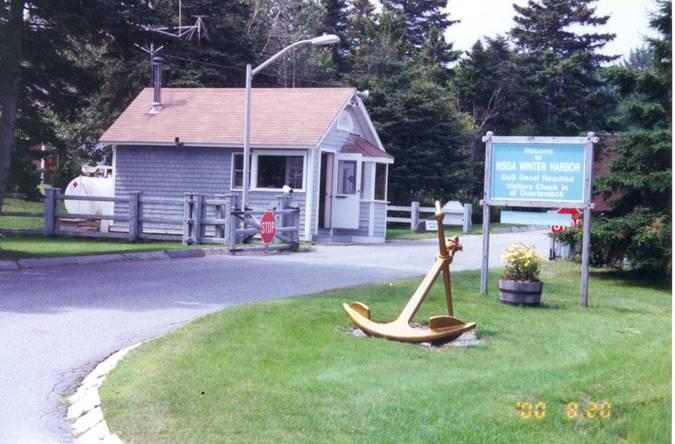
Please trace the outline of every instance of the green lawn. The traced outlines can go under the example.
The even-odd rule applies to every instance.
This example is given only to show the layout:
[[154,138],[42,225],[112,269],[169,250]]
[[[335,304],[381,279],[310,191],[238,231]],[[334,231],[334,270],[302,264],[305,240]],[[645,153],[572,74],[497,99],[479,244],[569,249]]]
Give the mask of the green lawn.
[[[26,217],[4,216],[0,216],[0,228],[29,229],[42,230],[44,217]],[[42,202],[33,202],[16,199],[6,198],[3,202],[3,212],[13,212],[17,211],[26,212],[44,212],[44,206]]]
[[159,251],[189,248],[191,246],[184,246],[179,242],[163,242],[147,241],[129,242],[119,239],[95,239],[68,237],[55,237],[47,238],[40,235],[8,235],[4,238],[0,238],[0,259],[12,259],[59,256],[71,256],[150,251]]
[[[108,377],[101,390],[103,409],[110,427],[128,442],[220,443],[225,442],[345,442],[562,443],[671,442],[671,286],[620,280],[605,272],[592,273],[589,309],[578,307],[579,272],[576,264],[546,264],[542,273],[545,305],[537,309],[500,305],[495,291],[489,296],[478,295],[478,272],[454,273],[455,312],[463,321],[476,321],[483,346],[463,349],[431,350],[384,340],[350,336],[350,323],[341,308],[341,302],[361,301],[369,305],[376,321],[395,317],[419,282],[418,278],[320,293],[316,295],[239,306],[205,317],[130,353]],[[440,286],[436,286],[419,312],[419,320],[443,313],[444,300]],[[522,419],[515,405],[519,402],[546,402],[545,419]],[[582,414],[571,420],[562,413],[569,402],[577,402]],[[591,407],[604,402],[611,403],[611,417],[604,419]],[[493,289],[498,275],[492,274],[491,283]]]
[[[0,259],[10,259],[59,256],[90,255],[112,253],[123,253],[147,251],[158,251],[187,248],[179,242],[165,242],[143,241],[130,243],[120,239],[97,239],[70,237],[54,237],[48,238],[38,235],[10,234],[3,238],[0,234]],[[0,228],[13,228],[42,230],[43,226],[43,218],[0,216]],[[16,199],[5,199],[3,205],[3,211],[43,212],[43,202],[32,202]],[[65,206],[60,210],[65,213]]]

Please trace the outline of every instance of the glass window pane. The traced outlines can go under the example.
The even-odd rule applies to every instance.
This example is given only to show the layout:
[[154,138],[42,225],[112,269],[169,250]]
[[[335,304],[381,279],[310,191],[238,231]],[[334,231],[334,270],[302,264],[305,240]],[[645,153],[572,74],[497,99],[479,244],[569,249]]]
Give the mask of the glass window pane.
[[232,184],[233,188],[242,188],[243,168],[243,154],[239,153],[235,153],[233,156],[233,179]]
[[257,186],[260,188],[274,188],[279,189],[283,187],[286,174],[286,158],[283,156],[258,156],[258,169]]
[[338,189],[340,194],[356,194],[356,174],[357,166],[356,161],[339,161],[338,184]]
[[243,169],[243,154],[233,154],[233,187],[238,188],[242,187]]
[[294,189],[302,189],[303,185],[303,170],[304,164],[302,156],[287,156],[286,159],[286,177],[285,184],[289,186]]
[[375,200],[385,200],[386,192],[386,164],[377,163],[376,166],[375,189]]

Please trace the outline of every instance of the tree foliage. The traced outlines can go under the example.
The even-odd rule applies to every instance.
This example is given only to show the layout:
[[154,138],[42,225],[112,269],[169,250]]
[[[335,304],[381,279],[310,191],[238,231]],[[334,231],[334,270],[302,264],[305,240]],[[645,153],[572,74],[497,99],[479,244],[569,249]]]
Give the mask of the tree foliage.
[[[663,275],[670,275],[672,268],[671,247],[672,225],[672,61],[671,57],[672,33],[671,28],[672,6],[671,1],[659,1],[659,12],[651,19],[651,24],[659,33],[660,37],[648,40],[649,51],[652,55],[651,68],[627,65],[613,68],[610,72],[610,79],[616,87],[621,98],[620,109],[620,122],[625,129],[613,149],[619,156],[610,164],[610,174],[596,181],[596,190],[608,196],[612,193],[618,193],[618,197],[610,201],[611,209],[606,215],[594,221],[592,237],[595,262],[599,264],[622,266],[624,258],[628,258],[633,269]],[[579,233],[571,232],[566,237],[579,237]]]
[[468,119],[457,110],[454,98],[445,85],[439,84],[433,76],[432,64],[419,64],[417,58],[408,56],[409,43],[406,34],[405,21],[398,13],[384,12],[377,24],[372,24],[367,42],[354,59],[354,81],[360,88],[369,89],[371,93],[368,103],[368,108],[383,142],[396,161],[390,169],[389,190],[390,201],[408,202],[412,199],[423,199],[430,200],[435,197],[453,195],[463,189],[469,178],[466,172],[466,158],[463,148],[469,125]]
[[611,108],[612,96],[602,88],[601,63],[612,61],[616,58],[597,52],[608,42],[614,39],[615,34],[594,32],[574,32],[570,27],[593,27],[605,24],[610,16],[598,16],[593,5],[598,0],[529,0],[526,6],[513,5],[516,12],[515,27],[509,32],[521,56],[519,65],[523,82],[528,85],[528,93],[521,109],[524,124],[523,129],[534,130],[541,134],[577,135],[592,128],[605,128],[605,117]]

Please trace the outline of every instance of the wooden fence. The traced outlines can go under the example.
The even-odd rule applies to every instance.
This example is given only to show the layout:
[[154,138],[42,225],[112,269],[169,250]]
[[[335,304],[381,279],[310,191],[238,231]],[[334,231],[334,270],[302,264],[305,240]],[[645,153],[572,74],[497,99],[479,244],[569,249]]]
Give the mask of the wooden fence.
[[[410,224],[411,231],[415,231],[421,219],[421,215],[426,213],[431,214],[435,213],[435,207],[420,207],[419,202],[413,201],[410,206],[396,206],[388,205],[386,222],[401,223]],[[471,204],[465,204],[463,205],[458,202],[452,202],[450,208],[444,208],[445,217],[444,220],[444,225],[456,225],[463,226],[463,233],[469,233],[472,228],[472,208]],[[389,215],[390,211],[392,213],[409,213],[408,217]]]
[[[101,238],[117,238],[135,241],[140,239],[180,241],[184,244],[219,244],[228,245],[232,251],[244,251],[258,248],[237,244],[250,240],[259,230],[255,217],[265,211],[240,210],[237,195],[218,195],[212,198],[196,193],[186,193],[183,199],[145,196],[140,193],[130,193],[124,197],[80,196],[65,196],[57,189],[47,189],[44,203],[44,212],[16,212],[3,211],[0,216],[29,217],[44,217],[43,230],[0,228],[0,233],[43,234],[47,236],[62,235]],[[280,242],[263,249],[298,249],[300,224],[299,208],[293,208],[289,196],[278,196],[275,211],[278,219],[277,238]],[[110,202],[114,204],[126,204],[127,214],[95,214],[61,213],[59,204],[67,200],[93,202]],[[68,226],[73,220],[86,221],[112,221],[113,225],[110,230],[94,230]],[[173,215],[152,209],[154,204],[164,209],[174,206]]]
[[[300,208],[294,205],[289,196],[278,196],[273,210],[276,220],[276,233],[274,242],[267,246],[245,242],[261,230],[258,218],[264,214],[265,210],[236,209],[231,212],[232,221],[230,225],[229,248],[231,252],[265,250],[290,250],[297,251],[299,244],[300,222]],[[238,204],[238,196],[234,196],[234,202]]]

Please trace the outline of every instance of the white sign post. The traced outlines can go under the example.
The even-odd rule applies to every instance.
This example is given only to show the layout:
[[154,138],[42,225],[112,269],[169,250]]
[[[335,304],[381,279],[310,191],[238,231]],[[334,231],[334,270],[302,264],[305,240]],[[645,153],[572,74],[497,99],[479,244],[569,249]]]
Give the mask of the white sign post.
[[483,210],[483,244],[480,292],[487,293],[488,286],[490,206],[511,207],[560,208],[576,208],[583,209],[582,271],[580,303],[583,307],[588,305],[588,281],[590,250],[590,237],[592,182],[593,146],[599,139],[590,131],[586,137],[503,137],[495,136],[489,131],[482,139],[486,144]]

